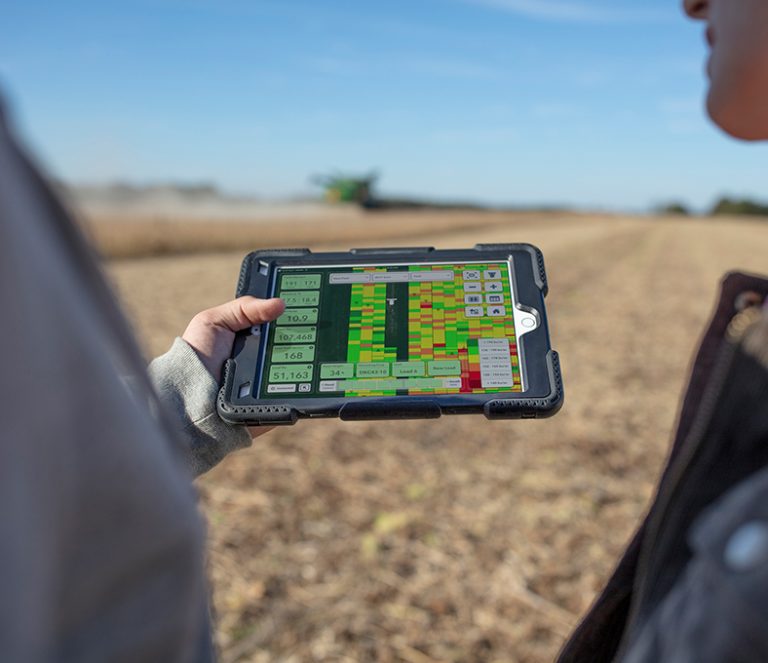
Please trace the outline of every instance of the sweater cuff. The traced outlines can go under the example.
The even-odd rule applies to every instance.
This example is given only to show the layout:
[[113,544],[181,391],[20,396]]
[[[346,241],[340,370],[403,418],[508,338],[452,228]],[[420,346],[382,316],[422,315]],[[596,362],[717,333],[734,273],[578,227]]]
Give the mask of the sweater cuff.
[[226,423],[220,418],[216,409],[216,402],[219,386],[201,361],[195,350],[178,336],[169,351],[151,362],[148,370],[161,404],[180,428],[188,445],[187,462],[196,477],[217,465],[229,452],[252,445],[251,437],[245,426],[234,426]]

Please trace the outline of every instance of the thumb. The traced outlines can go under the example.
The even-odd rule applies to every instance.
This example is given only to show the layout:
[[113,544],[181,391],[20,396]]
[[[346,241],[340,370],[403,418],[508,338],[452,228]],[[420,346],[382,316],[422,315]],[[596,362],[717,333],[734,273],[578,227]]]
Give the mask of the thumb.
[[222,366],[231,351],[235,333],[251,326],[274,320],[282,313],[285,307],[283,300],[276,298],[265,300],[249,296],[245,296],[199,313],[192,319],[182,337],[197,353],[204,365],[216,379],[220,379]]
[[207,310],[200,314],[204,316],[206,325],[222,328],[232,332],[240,331],[251,326],[275,320],[284,311],[285,307],[283,300],[278,298],[262,299],[250,296],[244,296]]

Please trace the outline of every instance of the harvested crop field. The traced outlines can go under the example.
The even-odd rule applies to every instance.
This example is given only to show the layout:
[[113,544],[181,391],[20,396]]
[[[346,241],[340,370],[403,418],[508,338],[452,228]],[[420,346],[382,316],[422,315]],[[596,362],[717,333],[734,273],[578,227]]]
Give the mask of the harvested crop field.
[[[346,423],[313,420],[257,438],[252,448],[233,455],[198,483],[210,529],[210,560],[219,642],[224,662],[372,661],[422,663],[437,661],[499,661],[525,663],[549,661],[601,585],[645,509],[665,455],[689,361],[712,306],[721,274],[732,268],[766,272],[768,224],[755,221],[512,215],[504,219],[473,214],[471,219],[419,224],[426,217],[391,214],[370,219],[365,241],[324,224],[259,226],[268,247],[271,234],[319,249],[381,244],[434,245],[442,248],[470,246],[477,242],[530,241],[544,250],[550,279],[549,310],[553,345],[561,354],[566,391],[565,409],[551,420],[495,422],[468,416],[425,421]],[[253,244],[238,251],[114,259],[108,266],[149,355],[161,353],[196,311],[231,298],[242,254]]]

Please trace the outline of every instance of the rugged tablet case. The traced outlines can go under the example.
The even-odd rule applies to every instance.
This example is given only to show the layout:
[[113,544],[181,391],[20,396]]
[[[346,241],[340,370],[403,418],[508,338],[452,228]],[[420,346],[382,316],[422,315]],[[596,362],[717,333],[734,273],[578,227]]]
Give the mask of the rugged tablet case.
[[[275,268],[282,266],[320,267],[342,261],[346,264],[369,264],[374,260],[410,263],[443,261],[448,262],[513,261],[512,284],[517,306],[538,310],[540,322],[537,328],[518,339],[528,388],[523,392],[500,394],[423,395],[378,397],[283,399],[254,398],[250,393],[241,397],[235,390],[245,383],[259,384],[262,375],[255,375],[261,354],[261,344],[266,341],[266,324],[257,335],[248,330],[237,335],[232,356],[226,363],[217,405],[220,416],[229,423],[267,426],[295,424],[299,418],[338,417],[344,420],[367,420],[437,418],[444,414],[482,413],[490,419],[546,418],[553,415],[563,406],[564,394],[558,355],[551,347],[544,301],[548,288],[543,256],[538,248],[529,244],[478,244],[471,250],[436,250],[431,247],[353,249],[347,252],[313,254],[309,249],[275,249],[251,252],[243,261],[235,296],[251,295],[268,298],[272,293]],[[529,362],[532,356],[543,357],[543,361]]]

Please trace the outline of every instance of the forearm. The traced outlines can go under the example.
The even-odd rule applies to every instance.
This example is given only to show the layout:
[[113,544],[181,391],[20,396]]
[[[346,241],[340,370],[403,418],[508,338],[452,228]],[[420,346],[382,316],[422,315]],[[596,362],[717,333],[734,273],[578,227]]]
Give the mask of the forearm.
[[170,350],[165,354],[152,361],[149,367],[149,373],[157,391],[161,404],[176,423],[188,444],[187,462],[195,477],[216,466],[229,452],[251,445],[251,437],[245,426],[232,426],[221,420],[216,409],[216,400],[218,385],[195,351],[182,338],[176,338]]

